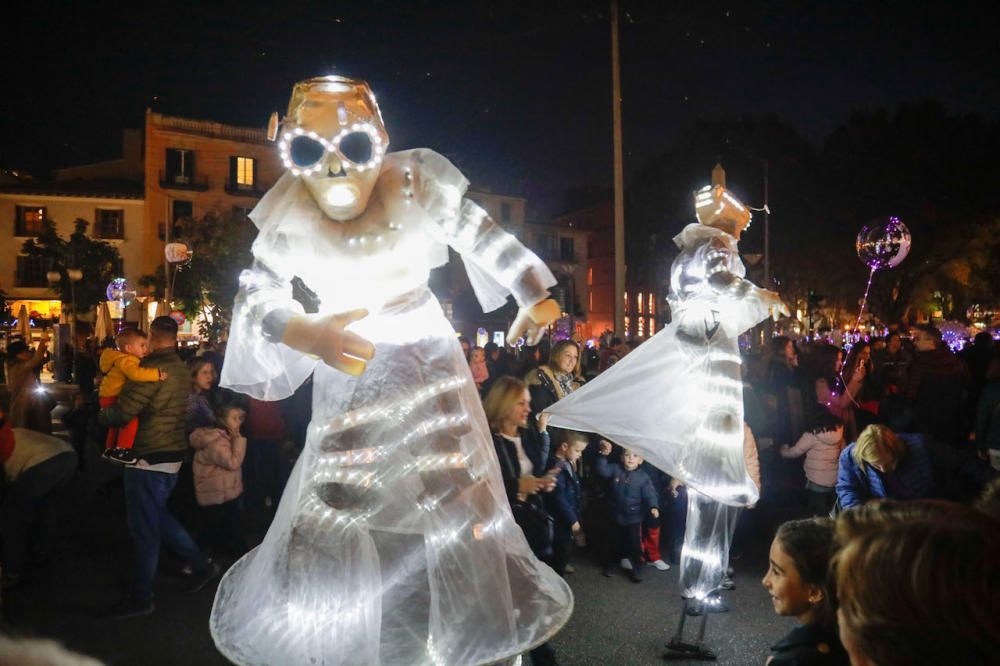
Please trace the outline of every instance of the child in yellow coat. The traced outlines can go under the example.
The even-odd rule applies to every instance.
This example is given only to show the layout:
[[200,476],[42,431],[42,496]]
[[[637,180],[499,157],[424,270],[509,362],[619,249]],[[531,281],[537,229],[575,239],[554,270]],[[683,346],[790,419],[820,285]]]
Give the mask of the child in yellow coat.
[[[148,354],[148,344],[146,334],[136,329],[125,328],[116,335],[115,342],[118,349],[109,348],[102,351],[99,361],[100,371],[106,374],[99,387],[99,404],[102,409],[116,403],[119,395],[127,381],[153,382],[167,379],[167,373],[159,369],[140,367],[140,360]],[[110,461],[125,465],[135,465],[139,460],[131,450],[138,426],[138,419],[134,418],[125,425],[118,428],[109,428],[103,457]]]

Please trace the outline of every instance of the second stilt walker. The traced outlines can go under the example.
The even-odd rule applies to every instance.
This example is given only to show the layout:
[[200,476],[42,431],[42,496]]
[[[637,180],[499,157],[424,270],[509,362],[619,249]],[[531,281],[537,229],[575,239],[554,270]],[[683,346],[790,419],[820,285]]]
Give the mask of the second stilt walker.
[[[701,612],[711,602],[727,568],[729,548],[739,508],[756,503],[759,491],[745,468],[741,364],[737,337],[769,316],[788,315],[788,309],[775,292],[760,288],[746,279],[736,242],[750,221],[750,212],[725,187],[724,173],[719,166],[713,173],[713,184],[693,194],[698,222],[687,225],[674,239],[681,252],[672,265],[669,301],[672,323],[591,382],[547,409],[549,425],[597,433],[637,453],[689,487],[686,528],[680,566],[680,578],[685,611]],[[673,651],[688,656],[713,657],[700,641],[686,643],[679,630],[669,644]]]

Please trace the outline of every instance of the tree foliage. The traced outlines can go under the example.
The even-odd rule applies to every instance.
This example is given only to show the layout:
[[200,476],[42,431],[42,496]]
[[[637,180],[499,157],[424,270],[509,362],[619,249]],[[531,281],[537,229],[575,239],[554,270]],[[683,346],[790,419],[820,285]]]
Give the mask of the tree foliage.
[[[258,230],[245,215],[210,213],[201,218],[183,218],[179,223],[182,240],[189,244],[192,250],[191,264],[179,269],[173,279],[173,301],[189,318],[197,317],[201,334],[213,340],[219,340],[228,330],[232,315],[233,302],[238,290],[238,278],[241,271],[252,264],[251,246]],[[162,283],[163,271],[160,267],[157,282]],[[143,280],[150,281],[150,276],[144,276]]]
[[[121,259],[117,248],[110,243],[90,237],[86,232],[90,222],[77,218],[74,222],[74,230],[67,240],[60,236],[53,221],[49,219],[44,220],[42,232],[38,236],[25,241],[22,248],[25,255],[43,257],[50,265],[49,270],[60,273],[62,279],[55,287],[59,292],[60,298],[67,307],[72,303],[74,291],[77,313],[84,313],[106,299],[106,287],[109,281],[118,276],[115,271],[121,266]],[[67,275],[67,269],[80,269],[84,277],[72,286]]]
[[[857,111],[816,150],[789,126],[768,118],[702,122],[681,133],[677,141],[637,172],[627,193],[628,272],[654,272],[662,285],[675,250],[670,240],[693,216],[691,192],[708,182],[713,164],[720,161],[727,171],[727,184],[744,203],[757,207],[763,204],[763,161],[769,166],[771,267],[776,286],[789,301],[804,299],[810,291],[824,295],[829,310],[855,314],[869,273],[854,253],[854,239],[862,226],[881,216],[899,215],[912,231],[913,243],[910,255],[898,268],[876,272],[869,305],[883,323],[912,319],[918,309],[940,308],[945,317],[961,317],[970,302],[996,300],[996,268],[1000,251],[1000,163],[994,158],[1000,151],[1000,128],[975,116],[954,115],[938,102],[906,104],[893,111]],[[762,213],[755,211],[752,224],[741,240],[741,250],[747,254],[763,252]]]

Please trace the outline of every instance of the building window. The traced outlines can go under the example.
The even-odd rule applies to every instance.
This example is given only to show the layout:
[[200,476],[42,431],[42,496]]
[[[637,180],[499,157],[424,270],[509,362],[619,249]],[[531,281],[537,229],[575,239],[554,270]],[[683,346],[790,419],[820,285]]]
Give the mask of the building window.
[[656,330],[655,326],[656,326],[655,318],[650,316],[649,321],[649,332],[651,336],[655,334]]
[[630,317],[626,316],[624,318],[624,334],[626,339],[630,337]]
[[637,335],[640,339],[645,336],[645,318],[641,316],[638,318]]
[[500,214],[501,222],[509,222],[511,218],[511,207],[510,203],[506,202],[502,202],[500,208]]
[[572,238],[562,237],[559,241],[559,256],[561,261],[575,261],[575,254],[574,239]]
[[105,239],[124,239],[124,211],[120,209],[96,209],[95,216],[94,234],[96,238]]
[[172,203],[172,220],[175,224],[180,220],[184,218],[189,218],[193,216],[193,205],[191,201],[181,200],[174,200]]
[[168,182],[184,185],[192,183],[194,172],[194,151],[185,149],[166,148],[166,174]]
[[15,232],[15,236],[38,236],[42,231],[47,209],[45,207],[31,206],[16,206]]
[[[173,200],[171,203],[171,231],[170,240],[174,240],[181,237],[183,234],[182,226],[178,223],[181,219],[193,217],[193,206],[191,201],[181,200]],[[161,222],[158,226],[158,234],[159,240],[164,241],[166,240],[165,230],[166,224]]]
[[535,250],[537,255],[544,260],[553,258],[554,254],[554,250],[557,240],[553,234],[539,233],[535,235]]
[[656,311],[656,307],[655,302],[654,295],[651,291],[648,295],[648,314],[655,315]]
[[253,190],[255,183],[256,162],[255,158],[235,156],[230,158],[230,181],[234,188],[244,190]]
[[588,287],[593,285],[593,268],[589,266],[587,274],[587,283]]
[[232,214],[233,218],[237,220],[248,221],[250,212],[254,209],[252,207],[238,206],[232,206]]
[[[636,299],[637,303],[638,314],[642,315],[644,312],[644,302],[643,293],[639,292]],[[641,319],[640,317],[640,331],[641,329]]]
[[50,261],[44,257],[30,255],[26,256],[17,256],[16,271],[16,286],[21,287],[44,287],[48,286],[46,274],[48,272],[51,265]]

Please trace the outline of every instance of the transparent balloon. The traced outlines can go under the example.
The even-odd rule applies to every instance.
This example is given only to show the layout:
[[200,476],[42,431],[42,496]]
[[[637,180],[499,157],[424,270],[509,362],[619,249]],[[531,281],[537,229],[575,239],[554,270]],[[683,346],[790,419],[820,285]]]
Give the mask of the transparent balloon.
[[911,236],[907,226],[897,217],[891,216],[873,222],[863,227],[857,236],[856,245],[857,254],[863,263],[873,270],[896,267],[907,257],[911,244]]
[[136,288],[125,278],[118,277],[114,279],[107,285],[106,294],[108,300],[118,302],[125,306],[127,306],[135,300],[136,294]]
[[179,268],[183,268],[190,264],[193,253],[189,245],[184,242],[172,242],[165,245],[165,258],[171,264]]

